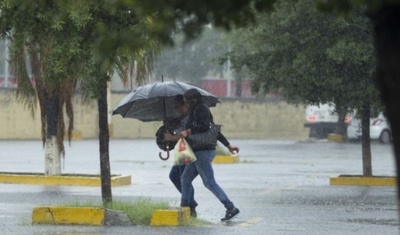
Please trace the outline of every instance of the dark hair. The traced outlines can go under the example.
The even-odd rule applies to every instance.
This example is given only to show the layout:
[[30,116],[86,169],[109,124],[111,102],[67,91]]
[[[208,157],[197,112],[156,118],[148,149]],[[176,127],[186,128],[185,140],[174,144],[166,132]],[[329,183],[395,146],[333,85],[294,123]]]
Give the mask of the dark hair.
[[195,88],[192,88],[188,90],[183,95],[187,102],[192,106],[196,104],[202,103],[203,102],[201,93]]
[[176,98],[176,104],[181,105],[183,105],[185,103],[184,100],[183,95],[177,95]]

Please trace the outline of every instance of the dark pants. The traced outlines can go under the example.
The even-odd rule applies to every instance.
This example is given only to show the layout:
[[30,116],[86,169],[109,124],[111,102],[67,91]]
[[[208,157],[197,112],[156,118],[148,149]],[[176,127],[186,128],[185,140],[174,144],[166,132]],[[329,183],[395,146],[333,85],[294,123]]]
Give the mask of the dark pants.
[[[171,181],[179,192],[182,193],[181,181],[181,177],[186,165],[180,165],[178,166],[174,166],[172,167],[170,172],[169,177]],[[194,190],[192,185],[192,188],[191,193],[192,191],[191,197],[194,201]],[[195,200],[191,207],[194,208],[198,205],[196,201]]]

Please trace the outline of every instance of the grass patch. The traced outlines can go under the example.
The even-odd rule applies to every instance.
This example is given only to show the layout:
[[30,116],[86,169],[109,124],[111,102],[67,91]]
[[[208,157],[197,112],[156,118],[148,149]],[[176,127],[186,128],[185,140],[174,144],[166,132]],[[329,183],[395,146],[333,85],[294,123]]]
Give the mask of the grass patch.
[[[153,214],[157,210],[162,210],[169,209],[170,205],[165,202],[155,202],[146,198],[142,198],[135,201],[117,201],[115,200],[111,203],[107,205],[106,209],[121,211],[127,214],[130,220],[133,225],[149,225]],[[75,201],[70,203],[65,204],[64,206],[73,207],[92,207],[105,208],[101,202],[86,201],[86,202]]]
[[153,202],[148,199],[140,199],[134,202],[126,201],[113,201],[109,206],[108,204],[108,209],[116,210],[125,212],[131,220],[132,224],[137,225],[149,225],[153,214],[157,210],[162,210],[170,208],[169,204],[165,202]]

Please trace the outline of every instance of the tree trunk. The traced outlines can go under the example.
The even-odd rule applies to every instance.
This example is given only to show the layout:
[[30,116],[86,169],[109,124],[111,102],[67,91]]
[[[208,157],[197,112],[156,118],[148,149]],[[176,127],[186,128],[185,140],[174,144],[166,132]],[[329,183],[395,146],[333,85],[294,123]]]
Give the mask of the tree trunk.
[[347,123],[345,122],[345,118],[347,114],[347,109],[345,108],[343,109],[337,108],[338,118],[338,123],[336,131],[336,134],[340,134],[343,138],[343,141],[347,141],[348,137],[347,136]]
[[[377,57],[377,64],[376,73],[377,83],[380,89],[382,100],[386,108],[386,113],[391,127],[397,172],[397,176],[399,176],[400,162],[400,106],[398,102],[400,101],[400,68],[399,64],[400,58],[400,6],[396,5],[392,5],[392,6],[381,9],[371,15],[374,29],[374,40]],[[397,177],[397,188],[399,191],[400,181],[400,177]],[[398,196],[400,200],[400,194],[398,191]]]
[[370,134],[370,118],[371,114],[370,107],[369,105],[364,105],[361,111],[361,116],[362,140],[362,151],[363,171],[363,175],[366,176],[372,176],[372,159],[371,155]]
[[101,179],[101,187],[103,204],[107,204],[112,202],[111,181],[111,176],[109,156],[109,136],[108,119],[107,96],[107,82],[105,78],[103,78],[98,81],[101,83],[100,94],[98,101],[99,125],[99,139],[100,157]]
[[242,73],[240,70],[239,72],[235,73],[234,72],[236,84],[236,94],[234,94],[238,97],[241,97],[242,95],[242,79],[243,81],[242,76],[243,78]]
[[51,138],[46,139],[45,146],[45,174],[46,176],[57,175],[61,175],[61,158],[59,150],[56,136],[52,136]]
[[57,94],[49,94],[45,91],[44,98],[46,118],[46,129],[45,154],[45,175],[61,175],[61,157],[57,141],[57,125],[59,113],[58,108],[59,103]]

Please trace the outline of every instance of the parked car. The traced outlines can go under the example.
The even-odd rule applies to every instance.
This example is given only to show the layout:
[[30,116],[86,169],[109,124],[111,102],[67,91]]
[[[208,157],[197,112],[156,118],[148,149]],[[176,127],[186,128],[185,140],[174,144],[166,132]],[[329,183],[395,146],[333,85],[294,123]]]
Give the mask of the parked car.
[[[381,143],[387,143],[391,142],[392,138],[392,134],[390,128],[390,127],[385,117],[381,114],[376,118],[371,118],[370,123],[370,136],[371,140],[377,140]],[[356,118],[352,118],[349,123],[348,125],[347,132],[348,138],[351,140],[360,140],[361,138],[362,131],[361,130],[361,120],[360,120]]]
[[[306,106],[305,114],[306,118],[304,125],[305,127],[310,129],[309,136],[311,138],[322,139],[326,139],[330,133],[335,133],[338,125],[338,115],[335,111],[335,107],[334,104],[320,104],[318,105],[314,105]],[[348,115],[345,118],[345,122],[348,123],[352,117]]]

